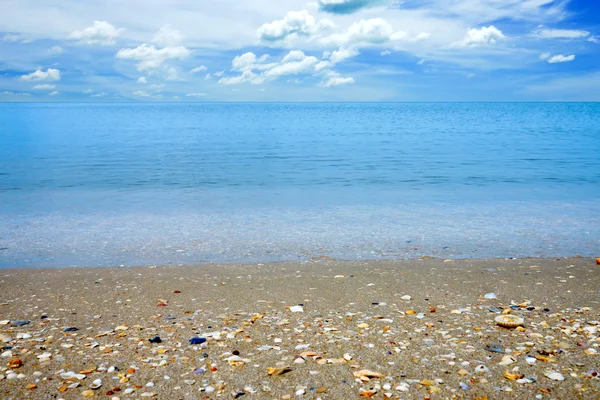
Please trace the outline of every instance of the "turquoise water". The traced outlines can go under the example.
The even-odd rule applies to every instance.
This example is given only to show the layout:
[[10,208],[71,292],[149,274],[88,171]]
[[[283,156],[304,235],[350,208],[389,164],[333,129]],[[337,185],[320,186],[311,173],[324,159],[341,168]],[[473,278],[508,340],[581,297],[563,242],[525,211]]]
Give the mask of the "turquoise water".
[[0,267],[85,265],[90,266],[171,263],[301,260],[324,255],[350,259],[404,258],[431,255],[443,257],[503,257],[593,255],[600,252],[600,103],[493,103],[243,104],[4,104],[0,105]]

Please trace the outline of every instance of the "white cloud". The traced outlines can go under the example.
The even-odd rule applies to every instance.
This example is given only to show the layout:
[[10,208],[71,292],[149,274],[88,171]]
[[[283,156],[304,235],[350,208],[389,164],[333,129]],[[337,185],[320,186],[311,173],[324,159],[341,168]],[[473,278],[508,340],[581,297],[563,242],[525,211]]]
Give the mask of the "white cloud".
[[172,67],[171,67],[166,70],[165,80],[171,81],[178,80],[179,80],[179,78],[178,73],[176,69]]
[[292,36],[305,36],[309,37],[319,32],[333,27],[335,25],[330,20],[324,19],[317,21],[314,16],[310,15],[308,11],[303,10],[301,11],[291,11],[286,14],[283,19],[264,24],[257,29],[257,36],[260,41],[269,43],[274,42],[281,42]]
[[147,78],[142,76],[138,78],[137,83],[142,84],[147,84]]
[[89,94],[93,92],[93,90],[91,89],[87,89],[82,92],[85,94]]
[[585,38],[589,36],[590,32],[582,30],[553,29],[539,29],[541,30],[534,31],[533,35],[538,37],[547,39],[560,38],[574,39],[581,38]]
[[208,69],[205,65],[201,65],[201,66],[194,68],[189,72],[193,73],[196,73],[208,70]]
[[333,52],[325,52],[323,55],[324,59],[320,60],[316,57],[307,55],[302,50],[293,50],[276,62],[265,62],[270,58],[266,55],[258,57],[253,53],[249,52],[236,57],[232,60],[233,71],[241,71],[242,75],[221,78],[218,83],[229,85],[246,83],[257,84],[261,84],[266,81],[275,80],[281,77],[286,76],[306,75],[313,76],[325,76],[326,80],[320,86],[332,86],[350,83],[353,83],[353,78],[346,78],[342,77],[336,72],[330,70],[331,67],[349,58],[359,54],[357,50],[343,47]]
[[417,63],[417,65],[422,65],[424,64],[426,60],[424,59],[420,59]]
[[565,56],[561,54],[550,57],[548,60],[548,63],[560,63],[573,61],[576,57],[577,56],[573,55]]
[[332,52],[330,58],[329,56],[329,61],[334,64],[336,64],[345,60],[356,56],[360,54],[358,50],[350,48],[341,47],[339,50]]
[[498,29],[495,26],[491,25],[488,27],[482,27],[479,29],[469,29],[465,37],[461,42],[457,42],[452,45],[458,47],[473,47],[491,45],[495,44],[499,41],[505,39],[505,35]]
[[207,95],[206,93],[188,93],[187,92],[186,97],[203,97]]
[[341,85],[351,84],[355,83],[355,82],[354,78],[350,77],[343,77],[338,73],[334,72],[330,72],[327,76],[326,81],[322,82],[321,86],[326,87],[340,86]]
[[20,80],[27,81],[59,81],[61,78],[61,72],[57,69],[48,68],[46,71],[41,70],[37,70],[34,72],[20,77]]
[[260,84],[265,81],[259,76],[251,71],[247,70],[242,73],[241,75],[232,77],[225,77],[220,79],[217,83],[228,85],[232,85],[244,83],[248,82],[254,84]]
[[205,80],[209,80],[213,78],[214,77],[220,77],[224,75],[225,71],[218,71],[213,73],[209,73],[205,76]]
[[264,74],[265,78],[270,79],[276,79],[281,76],[294,75],[313,72],[315,66],[319,61],[315,56],[307,56],[301,51],[292,51],[282,59],[281,63],[265,71]]
[[56,85],[50,84],[41,84],[39,85],[35,85],[33,88],[33,89],[38,90],[51,90],[56,88]]
[[165,61],[173,59],[183,59],[187,57],[191,54],[191,51],[185,47],[181,46],[173,47],[166,47],[158,50],[154,45],[143,44],[135,48],[127,48],[119,50],[115,57],[119,59],[139,61],[136,68],[140,71],[143,71],[160,67]]
[[17,34],[6,34],[2,37],[2,41],[12,43],[20,41],[24,38],[21,35]]
[[348,14],[353,13],[360,10],[364,8],[377,6],[390,2],[386,0],[318,0],[319,9],[322,11],[331,13],[336,14]]
[[133,95],[143,97],[151,97],[151,94],[146,91],[140,90],[135,90],[134,92],[133,90]]
[[589,36],[591,37],[587,38],[587,41],[598,44],[600,44],[600,39],[598,39],[598,38],[594,36]]
[[540,54],[539,58],[540,60],[544,60],[548,59],[551,55],[550,53],[546,52],[541,54]]
[[54,91],[50,93],[49,92],[49,96],[55,96],[60,94],[60,92],[58,91]]
[[361,20],[352,24],[346,32],[331,35],[320,40],[323,45],[350,46],[354,47],[385,44],[391,41],[408,40],[420,40],[428,36],[428,34],[420,34],[419,36],[412,38],[404,31],[396,31],[389,22],[382,18],[372,18],[374,19]]
[[98,93],[91,95],[91,97],[98,98],[104,97],[108,96],[108,93],[104,92],[100,92],[102,93]]
[[31,96],[31,94],[29,93],[23,92],[19,92],[5,91],[1,93],[3,94],[1,95],[12,96]]
[[55,45],[56,46],[52,46],[48,51],[49,54],[56,55],[63,53],[63,50],[61,46]]
[[184,37],[182,33],[178,30],[173,28],[169,25],[164,25],[154,36],[152,42],[161,47],[174,47],[179,46],[182,42]]
[[385,50],[381,52],[380,55],[382,56],[386,56],[392,54],[392,52],[388,50]]
[[115,28],[113,25],[105,21],[94,21],[93,25],[82,30],[72,32],[69,36],[70,39],[77,40],[87,44],[114,45],[117,38],[123,30]]

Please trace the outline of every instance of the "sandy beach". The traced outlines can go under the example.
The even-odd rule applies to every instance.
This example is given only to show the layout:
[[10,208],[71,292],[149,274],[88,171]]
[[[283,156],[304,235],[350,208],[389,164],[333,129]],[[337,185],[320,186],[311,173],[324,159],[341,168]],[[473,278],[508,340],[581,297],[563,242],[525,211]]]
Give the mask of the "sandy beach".
[[[590,258],[494,260],[446,260],[425,258],[405,261],[342,261],[319,259],[301,263],[171,266],[71,269],[8,269],[0,271],[0,397],[4,399],[154,398],[165,399],[236,398],[277,399],[295,398],[347,399],[363,397],[411,399],[591,399],[600,397],[599,314],[600,267]],[[503,315],[522,317],[523,325],[512,329],[499,326],[494,319]]]

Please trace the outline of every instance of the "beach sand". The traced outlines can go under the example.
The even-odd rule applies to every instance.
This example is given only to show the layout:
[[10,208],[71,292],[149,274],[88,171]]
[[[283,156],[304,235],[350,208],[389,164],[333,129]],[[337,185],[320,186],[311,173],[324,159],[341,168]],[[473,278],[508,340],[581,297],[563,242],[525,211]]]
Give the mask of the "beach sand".
[[[155,398],[164,399],[237,398],[275,399],[294,398],[350,399],[363,397],[413,399],[589,399],[600,398],[600,380],[594,371],[600,371],[600,295],[600,267],[590,258],[483,260],[338,261],[323,259],[300,263],[52,269],[9,269],[0,271],[0,332],[4,347],[0,360],[0,398],[5,399]],[[504,312],[524,318],[524,326],[514,329],[499,327],[494,320]],[[281,375],[268,375],[268,368],[292,369]],[[204,344],[190,345],[189,340],[198,337],[207,339]],[[150,343],[149,338],[160,337],[162,343]],[[18,327],[18,319],[31,322]],[[498,299],[483,298],[493,292]]]

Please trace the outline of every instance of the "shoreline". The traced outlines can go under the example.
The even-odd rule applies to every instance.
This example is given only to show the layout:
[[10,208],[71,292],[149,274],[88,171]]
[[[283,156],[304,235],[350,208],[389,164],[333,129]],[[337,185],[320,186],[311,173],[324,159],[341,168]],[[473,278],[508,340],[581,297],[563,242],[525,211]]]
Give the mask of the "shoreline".
[[523,261],[527,260],[532,261],[538,260],[543,261],[554,260],[552,261],[569,260],[595,260],[595,254],[585,255],[577,255],[560,256],[487,257],[448,257],[425,255],[418,255],[401,258],[393,258],[351,259],[339,258],[328,256],[317,256],[305,259],[291,260],[270,260],[260,261],[252,260],[244,262],[238,260],[224,261],[199,261],[195,263],[178,263],[174,262],[160,263],[152,263],[129,265],[124,264],[119,266],[110,264],[104,265],[69,265],[60,267],[50,266],[32,266],[0,267],[0,271],[11,271],[26,270],[30,271],[45,270],[49,271],[66,269],[70,270],[83,269],[100,269],[155,268],[159,267],[168,268],[192,268],[209,266],[216,267],[238,267],[267,266],[274,266],[282,264],[297,264],[301,265],[308,264],[337,263],[416,263],[429,260],[447,262],[483,262],[485,263],[497,261],[501,262],[512,261]]
[[[383,398],[473,398],[484,396],[495,399],[590,398],[600,395],[600,379],[592,373],[600,370],[599,310],[600,268],[592,258],[468,259],[446,260],[433,258],[386,261],[343,261],[323,259],[305,262],[132,267],[91,267],[1,269],[0,274],[0,333],[5,340],[0,361],[0,393],[6,400],[30,397],[76,399],[86,396],[106,398],[242,398],[275,399],[286,398],[333,399],[366,397]],[[504,312],[524,318],[524,327],[515,329],[500,328],[493,320]],[[281,375],[269,375],[266,368],[286,369],[292,370]],[[190,345],[189,340],[196,337],[207,339],[202,345]],[[7,364],[18,358],[24,365],[13,369]],[[69,375],[70,371],[84,374],[83,380]],[[20,326],[11,326],[20,319],[30,323]],[[90,388],[100,378],[100,388]],[[299,304],[303,312],[292,312]],[[158,336],[162,343],[149,342]]]

